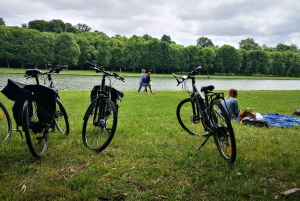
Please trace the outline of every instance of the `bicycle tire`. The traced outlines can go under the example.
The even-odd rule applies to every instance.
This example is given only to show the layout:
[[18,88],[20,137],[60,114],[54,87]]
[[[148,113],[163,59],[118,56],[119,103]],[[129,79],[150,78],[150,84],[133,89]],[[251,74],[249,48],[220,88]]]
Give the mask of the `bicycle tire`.
[[45,155],[48,147],[49,136],[48,131],[47,124],[44,124],[40,122],[36,112],[37,110],[37,105],[35,101],[33,100],[26,99],[23,106],[22,115],[22,120],[23,130],[25,133],[27,144],[33,156],[37,157],[35,158],[40,158]]
[[[116,130],[117,124],[117,111],[114,103],[110,99],[106,98],[100,98],[93,101],[87,110],[84,117],[84,121],[82,131],[82,137],[84,145],[90,149],[98,153],[104,150],[110,143],[114,136]],[[96,101],[99,101],[99,107],[96,109]],[[97,116],[94,121],[95,109],[97,112]]]
[[[188,98],[183,100],[178,104],[176,112],[177,118],[182,128],[190,134],[199,136],[204,134],[205,133],[202,116],[198,107],[198,106],[195,101],[192,100],[192,98]],[[193,106],[195,109],[195,111],[192,110]]]
[[69,129],[69,125],[68,116],[64,107],[62,103],[59,98],[56,98],[56,107],[55,116],[54,118],[52,132],[56,133],[56,130],[60,133],[67,135],[68,135],[70,131]]
[[7,140],[11,137],[12,129],[12,124],[10,116],[5,106],[0,102],[0,126],[1,124],[0,131],[0,143],[1,143]]
[[[210,117],[211,121],[214,131],[213,135],[215,143],[220,154],[228,163],[232,164],[235,162],[236,158],[236,143],[234,133],[232,126],[231,121],[224,108],[221,104],[219,100],[212,100],[211,104],[210,105]],[[224,115],[221,114],[226,114]]]

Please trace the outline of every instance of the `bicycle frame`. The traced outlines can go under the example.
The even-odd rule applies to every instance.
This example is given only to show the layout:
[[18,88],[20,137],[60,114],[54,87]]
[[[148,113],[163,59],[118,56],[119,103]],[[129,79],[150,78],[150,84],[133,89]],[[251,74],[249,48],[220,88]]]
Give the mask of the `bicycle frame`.
[[[205,131],[208,131],[211,126],[210,123],[210,121],[208,113],[209,99],[208,101],[207,91],[205,91],[205,97],[203,94],[199,89],[196,84],[195,77],[191,77],[192,81],[193,94],[192,92],[191,95],[191,99],[195,101],[199,109],[199,112],[203,118],[204,122],[204,127]],[[193,103],[192,106],[192,107],[194,115],[196,114],[196,111],[197,107],[196,109]]]
[[97,121],[98,117],[97,119],[98,114],[97,114],[99,106],[101,109],[101,114],[98,115],[102,118],[104,115],[104,111],[105,111],[102,106],[101,108],[100,102],[101,102],[100,100],[105,98],[109,98],[109,92],[106,92],[105,89],[106,75],[104,74],[103,73],[102,78],[100,88],[97,92],[97,95],[95,101],[94,99],[96,105],[95,106],[95,112],[93,118],[93,124],[96,125],[97,125],[96,119]]

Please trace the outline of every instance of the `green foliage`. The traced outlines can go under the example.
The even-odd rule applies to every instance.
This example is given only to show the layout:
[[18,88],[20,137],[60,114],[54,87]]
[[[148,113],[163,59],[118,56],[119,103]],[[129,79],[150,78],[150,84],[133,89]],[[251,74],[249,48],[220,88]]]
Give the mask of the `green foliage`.
[[229,45],[224,45],[218,49],[217,54],[216,62],[219,70],[225,74],[231,73],[235,74],[235,73],[239,72],[241,63],[241,56],[235,48]]
[[255,42],[254,39],[250,38],[247,39],[243,40],[242,39],[239,43],[239,44],[240,49],[243,49],[247,51],[255,50],[259,50],[262,48],[258,45],[259,44]]
[[[285,129],[275,128],[259,128],[251,126],[245,126],[233,121],[237,145],[237,159],[233,166],[228,166],[220,156],[212,139],[199,151],[196,150],[204,139],[187,134],[178,123],[175,113],[178,102],[189,95],[181,91],[156,91],[155,95],[145,95],[139,94],[135,91],[124,91],[125,95],[119,110],[117,131],[110,145],[103,152],[96,154],[84,147],[81,137],[81,130],[84,113],[90,102],[90,91],[77,91],[63,90],[59,92],[68,113],[71,132],[69,136],[57,134],[51,135],[47,156],[39,160],[32,157],[30,153],[25,140],[21,138],[19,133],[13,132],[12,138],[0,145],[0,200],[7,200],[275,200],[299,200],[299,193],[286,197],[281,196],[280,192],[299,187],[300,181],[300,163],[298,159],[300,155],[298,151],[300,142],[299,133],[299,127]],[[263,113],[270,113],[291,114],[294,109],[299,108],[299,91],[239,91],[238,99],[240,108],[251,107],[256,111]],[[1,101],[11,112],[12,102],[0,94]]]
[[[300,53],[297,46],[293,44],[289,45],[279,44],[275,48],[271,48],[264,45],[261,48],[253,39],[249,38],[240,42],[240,48],[237,49],[229,45],[225,45],[221,47],[215,46],[210,39],[203,37],[199,37],[196,44],[185,47],[172,41],[170,36],[165,34],[159,39],[152,37],[147,34],[140,36],[133,35],[131,38],[117,34],[109,38],[105,33],[97,31],[91,32],[91,28],[85,24],[80,23],[75,26],[58,19],[54,19],[50,21],[40,20],[34,20],[22,25],[22,28],[18,27],[7,27],[3,22],[0,28],[0,66],[15,67],[24,68],[28,67],[53,66],[58,64],[67,65],[76,69],[86,70],[87,66],[83,64],[88,60],[107,67],[112,70],[131,72],[144,68],[153,73],[170,73],[174,71],[188,71],[198,66],[202,66],[208,76],[214,74],[230,74],[253,75],[257,74],[266,75],[299,76],[299,57]],[[282,63],[273,63],[272,53],[279,53],[283,53],[283,59],[275,60]]]
[[195,45],[202,47],[214,47],[214,46],[213,42],[209,39],[205,37],[201,37],[197,39],[197,44]]
[[56,60],[59,66],[60,65],[65,65],[67,64],[71,66],[72,65],[77,65],[78,63],[78,58],[80,54],[80,48],[75,39],[73,34],[66,33],[62,33],[56,36],[56,48],[55,46],[56,53]]

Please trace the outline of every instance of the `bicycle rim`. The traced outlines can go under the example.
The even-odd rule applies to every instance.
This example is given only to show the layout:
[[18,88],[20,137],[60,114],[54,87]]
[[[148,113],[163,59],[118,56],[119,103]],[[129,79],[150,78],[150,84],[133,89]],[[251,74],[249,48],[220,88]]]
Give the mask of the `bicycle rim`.
[[59,99],[57,97],[56,102],[56,109],[54,121],[54,125],[53,132],[58,132],[67,135],[69,134],[69,123],[67,114],[64,107]]
[[[213,136],[214,138],[215,143],[220,154],[227,162],[231,164],[235,162],[236,156],[236,145],[233,128],[232,127],[230,119],[225,110],[221,104],[219,100],[213,100],[211,104],[210,113],[211,121],[213,126],[214,132]],[[224,114],[226,115],[221,115]]]
[[12,128],[11,119],[7,110],[4,105],[0,102],[0,126],[1,124],[0,131],[0,143],[1,143],[7,140],[11,137]]
[[27,100],[24,102],[23,111],[23,128],[25,133],[27,144],[31,152],[35,157],[39,158],[45,155],[48,147],[48,143],[49,137],[47,125],[40,122],[37,115],[37,111],[36,102]]
[[82,133],[83,142],[85,146],[94,151],[99,152],[105,149],[110,143],[113,138],[116,129],[117,123],[117,112],[114,103],[109,99],[99,99],[99,106],[97,109],[97,114],[95,117],[95,111],[96,101],[94,101],[88,109],[84,118],[84,121]]
[[[202,122],[202,117],[200,112],[199,114],[199,110],[197,105],[195,101],[193,101],[193,103],[191,98],[188,98],[183,100],[178,104],[176,113],[178,121],[182,128],[190,134],[193,135],[203,135],[205,132]],[[193,106],[194,104],[195,110],[193,113],[192,104]]]

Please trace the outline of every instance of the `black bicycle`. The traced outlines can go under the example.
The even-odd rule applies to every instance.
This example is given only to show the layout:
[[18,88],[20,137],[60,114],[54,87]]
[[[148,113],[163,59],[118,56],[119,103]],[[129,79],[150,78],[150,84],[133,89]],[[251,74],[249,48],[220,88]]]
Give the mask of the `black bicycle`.
[[[23,139],[22,130],[25,133],[27,144],[31,152],[35,157],[39,158],[45,155],[47,148],[48,148],[49,134],[58,132],[67,135],[69,134],[69,125],[67,113],[59,97],[58,92],[54,87],[53,81],[51,75],[53,73],[58,73],[61,71],[66,69],[66,66],[59,66],[55,69],[50,68],[47,72],[43,73],[38,69],[29,69],[25,71],[25,75],[26,79],[35,78],[35,84],[25,84],[8,79],[8,85],[1,91],[5,96],[14,102],[13,109],[13,116],[16,122],[16,131],[20,133]],[[44,82],[43,85],[39,83],[41,78]],[[47,78],[46,78],[42,75],[47,75]],[[22,132],[19,128],[21,126]]]
[[[211,85],[207,86],[202,86],[200,91],[196,85],[196,81],[195,76],[199,71],[202,67],[198,67],[193,70],[186,75],[188,76],[183,76],[181,82],[177,77],[177,75],[173,73],[173,75],[177,81],[177,86],[183,82],[182,89],[189,93],[190,97],[181,101],[177,108],[176,114],[179,122],[183,129],[192,135],[196,135],[204,137],[205,139],[198,149],[199,150],[208,140],[212,135],[218,150],[221,155],[227,162],[231,164],[235,162],[236,156],[236,144],[235,140],[234,131],[232,127],[231,120],[228,115],[225,109],[222,105],[220,100],[224,100],[224,93],[220,92],[213,92],[215,86]],[[187,80],[191,79],[193,91],[191,93],[188,89]]]
[[0,143],[1,143],[7,140],[11,137],[12,129],[12,125],[10,116],[5,106],[0,102],[0,125],[1,123],[0,132]]
[[[104,67],[88,62],[85,63],[90,66],[90,69],[94,70],[98,73],[102,73],[102,78],[101,85],[95,85],[91,93],[91,103],[86,112],[83,119],[82,137],[84,145],[90,149],[98,153],[105,149],[110,143],[114,136],[116,130],[117,124],[117,118],[119,105],[118,101],[121,101],[124,95],[123,93],[112,87],[112,82],[111,77],[116,78],[113,80],[119,80],[124,82],[124,78],[120,76],[116,73],[110,73],[104,69]],[[110,79],[109,80],[109,85],[106,85],[106,78]]]

